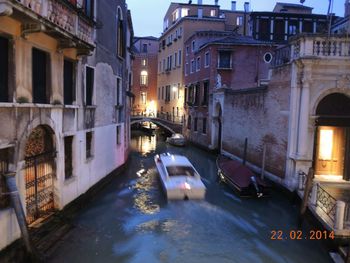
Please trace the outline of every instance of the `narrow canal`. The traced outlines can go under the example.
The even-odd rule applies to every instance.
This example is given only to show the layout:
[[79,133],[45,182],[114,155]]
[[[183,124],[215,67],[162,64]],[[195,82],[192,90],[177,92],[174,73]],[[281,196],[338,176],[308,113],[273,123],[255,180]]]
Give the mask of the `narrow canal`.
[[[235,262],[240,263],[251,262],[331,262],[325,247],[321,241],[311,240],[271,240],[271,230],[282,230],[286,233],[296,228],[297,216],[297,207],[283,195],[275,191],[271,197],[263,199],[241,199],[236,197],[231,190],[217,182],[215,156],[194,147],[177,148],[167,145],[161,136],[147,136],[138,132],[133,132],[131,157],[129,168],[101,192],[81,213],[74,221],[75,227],[58,246],[50,258],[50,262],[156,262],[207,263]],[[201,201],[167,201],[161,189],[153,158],[155,154],[163,152],[176,153],[186,155],[200,173],[207,188],[206,199]]]

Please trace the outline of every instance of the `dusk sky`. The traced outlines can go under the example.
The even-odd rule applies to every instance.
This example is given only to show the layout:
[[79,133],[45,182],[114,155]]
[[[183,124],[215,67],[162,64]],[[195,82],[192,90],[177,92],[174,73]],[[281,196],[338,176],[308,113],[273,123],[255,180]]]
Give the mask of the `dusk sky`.
[[[188,3],[188,0],[149,0],[145,1],[139,0],[126,0],[128,7],[131,11],[135,35],[136,36],[152,36],[159,37],[162,31],[164,16],[171,2]],[[246,1],[250,2],[252,11],[272,11],[275,4],[277,2],[295,3],[300,4],[300,0],[237,0],[237,10],[243,10],[243,6]],[[313,13],[324,14],[328,13],[327,12],[329,0],[305,0],[304,6],[306,5],[314,8]],[[344,16],[344,4],[345,0],[334,0],[333,11],[337,16]],[[231,9],[231,0],[219,0],[220,9]],[[214,4],[214,0],[203,0],[203,4]],[[197,3],[197,0],[192,0],[192,3]]]

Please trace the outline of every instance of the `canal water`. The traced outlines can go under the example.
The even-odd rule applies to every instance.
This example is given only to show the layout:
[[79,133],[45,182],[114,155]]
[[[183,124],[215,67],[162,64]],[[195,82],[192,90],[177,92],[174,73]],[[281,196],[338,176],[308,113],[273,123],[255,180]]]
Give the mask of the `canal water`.
[[[131,157],[128,169],[114,180],[86,206],[74,222],[75,227],[58,245],[48,262],[119,262],[146,263],[151,262],[207,263],[235,262],[239,263],[266,262],[331,262],[323,242],[314,240],[271,240],[271,231],[282,231],[289,236],[290,231],[297,228],[297,207],[281,193],[274,191],[271,197],[262,199],[240,199],[227,187],[217,182],[217,173],[214,155],[191,146],[179,148],[168,145],[160,135],[148,136],[139,132],[133,132]],[[164,152],[182,154],[188,157],[200,174],[207,188],[206,199],[201,201],[167,201],[161,188],[153,158],[155,154]],[[304,228],[305,237],[309,228]]]

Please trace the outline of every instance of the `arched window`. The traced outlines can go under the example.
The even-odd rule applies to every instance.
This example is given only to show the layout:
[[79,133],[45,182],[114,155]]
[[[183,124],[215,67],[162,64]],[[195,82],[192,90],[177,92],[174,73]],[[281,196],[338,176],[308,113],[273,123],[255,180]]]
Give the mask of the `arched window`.
[[125,41],[126,37],[125,36],[124,27],[123,14],[121,9],[119,5],[118,7],[117,16],[117,55],[120,57],[125,58]]
[[144,70],[142,72],[141,70],[140,80],[140,84],[143,85],[147,85],[148,81],[148,72]]

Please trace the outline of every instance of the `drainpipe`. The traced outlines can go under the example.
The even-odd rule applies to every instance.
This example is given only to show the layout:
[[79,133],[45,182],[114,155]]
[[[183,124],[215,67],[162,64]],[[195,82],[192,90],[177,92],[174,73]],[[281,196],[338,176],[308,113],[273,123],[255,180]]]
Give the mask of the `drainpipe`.
[[31,242],[25,217],[25,215],[21,202],[18,190],[16,184],[15,172],[10,172],[6,174],[5,175],[6,183],[8,188],[12,206],[15,211],[16,216],[17,218],[18,224],[20,228],[23,240],[25,245],[26,251],[31,258],[33,259],[37,258],[35,254],[35,251],[33,247]]

